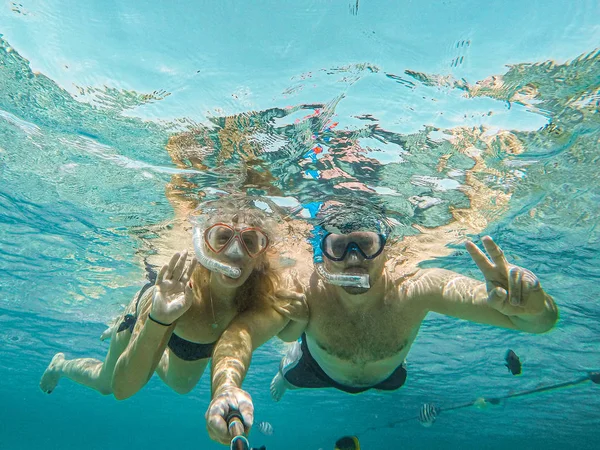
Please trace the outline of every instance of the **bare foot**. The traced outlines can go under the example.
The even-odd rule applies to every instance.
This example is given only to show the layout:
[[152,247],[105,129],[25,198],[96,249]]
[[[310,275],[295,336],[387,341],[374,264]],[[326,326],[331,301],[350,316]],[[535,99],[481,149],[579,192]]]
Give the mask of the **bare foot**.
[[272,399],[276,402],[280,401],[283,396],[288,388],[288,383],[279,371],[275,376],[271,382],[270,387],[270,391]]
[[45,392],[49,394],[52,392],[58,383],[61,376],[61,370],[60,366],[65,359],[64,353],[57,353],[53,358],[50,363],[43,375],[40,381],[40,388]]
[[281,400],[287,389],[295,389],[295,387],[286,380],[283,374],[285,368],[296,363],[301,359],[302,355],[301,345],[300,342],[295,342],[289,346],[287,351],[280,363],[279,371],[274,377],[270,385],[270,391],[272,399],[277,402]]
[[110,339],[116,326],[116,324],[114,324],[110,326],[101,334],[100,339],[102,341],[107,340],[105,339]]

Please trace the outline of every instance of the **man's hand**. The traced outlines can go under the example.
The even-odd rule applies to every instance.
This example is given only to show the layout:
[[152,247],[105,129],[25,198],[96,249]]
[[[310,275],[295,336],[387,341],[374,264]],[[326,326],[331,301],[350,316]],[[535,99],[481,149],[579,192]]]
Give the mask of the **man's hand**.
[[545,309],[546,296],[537,277],[531,271],[508,263],[501,249],[489,236],[484,236],[482,241],[486,251],[490,257],[491,261],[486,256],[473,242],[466,242],[466,248],[474,261],[485,277],[488,296],[488,305],[507,316],[534,316],[542,313]]
[[228,415],[231,411],[236,411],[241,414],[245,429],[247,435],[253,424],[254,416],[254,412],[252,400],[249,394],[241,389],[233,387],[225,390],[214,396],[205,415],[207,424],[207,428],[210,438],[217,442],[227,445],[230,443],[232,436],[230,436],[226,419]]
[[162,267],[157,277],[150,315],[156,320],[167,324],[171,324],[185,313],[191,306],[193,299],[193,291],[189,281],[197,262],[194,258],[186,269],[187,251],[180,253],[175,253],[168,264]]

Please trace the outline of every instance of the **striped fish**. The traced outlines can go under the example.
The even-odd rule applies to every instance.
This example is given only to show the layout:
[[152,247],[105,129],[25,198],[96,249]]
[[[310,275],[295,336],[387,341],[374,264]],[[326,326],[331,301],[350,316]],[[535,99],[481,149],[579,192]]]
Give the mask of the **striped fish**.
[[433,404],[427,403],[421,406],[419,413],[418,419],[421,424],[425,427],[431,427],[436,420],[437,415],[441,410]]
[[273,435],[274,431],[273,427],[270,423],[265,421],[261,421],[256,424],[257,429],[264,435],[269,436]]

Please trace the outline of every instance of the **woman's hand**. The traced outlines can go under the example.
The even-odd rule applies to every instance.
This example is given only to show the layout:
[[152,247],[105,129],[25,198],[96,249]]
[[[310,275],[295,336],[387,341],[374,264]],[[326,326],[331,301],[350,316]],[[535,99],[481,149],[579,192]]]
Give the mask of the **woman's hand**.
[[175,253],[168,264],[162,267],[157,277],[150,314],[153,319],[165,324],[170,324],[182,316],[191,306],[193,299],[193,293],[191,285],[190,278],[196,266],[197,262],[194,257],[186,269],[186,262],[188,253],[185,251],[181,253]]
[[309,318],[309,311],[308,306],[302,285],[295,278],[294,283],[297,290],[281,290],[276,292],[273,304],[274,309],[278,311],[282,315],[292,321],[304,323],[308,322]]
[[208,433],[211,439],[217,442],[227,445],[230,443],[232,437],[229,433],[227,419],[228,415],[233,411],[237,412],[241,415],[246,433],[248,434],[253,424],[254,416],[254,409],[251,397],[248,393],[241,389],[234,387],[229,387],[221,392],[215,394],[211,402],[205,415]]

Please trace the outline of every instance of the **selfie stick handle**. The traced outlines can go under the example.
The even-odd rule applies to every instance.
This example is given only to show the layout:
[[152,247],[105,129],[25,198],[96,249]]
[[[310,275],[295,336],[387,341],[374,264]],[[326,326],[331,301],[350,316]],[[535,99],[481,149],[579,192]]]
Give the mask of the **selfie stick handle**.
[[228,426],[229,433],[232,438],[230,445],[230,450],[250,450],[250,445],[247,439],[244,434],[245,430],[241,414],[236,410],[231,410],[226,419]]

